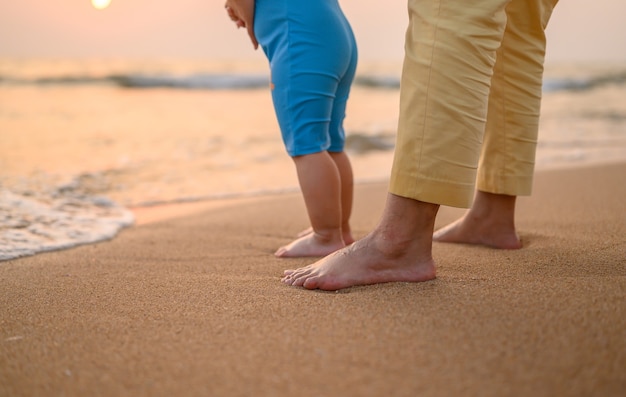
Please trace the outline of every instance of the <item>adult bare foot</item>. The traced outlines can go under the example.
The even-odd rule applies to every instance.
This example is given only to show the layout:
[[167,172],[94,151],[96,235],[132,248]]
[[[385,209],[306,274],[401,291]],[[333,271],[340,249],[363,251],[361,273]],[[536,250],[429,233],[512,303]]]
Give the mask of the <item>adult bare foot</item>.
[[313,232],[310,232],[295,240],[289,244],[280,248],[275,252],[275,256],[280,257],[321,257],[332,253],[346,246],[340,238],[327,239],[320,236]]
[[514,222],[515,196],[498,195],[479,191],[473,206],[462,218],[436,231],[433,235],[433,241],[440,242],[483,245],[494,248],[503,249],[522,249],[522,243],[516,231]]
[[418,282],[430,280],[436,277],[435,263],[432,257],[432,238],[435,218],[440,205],[423,202],[389,193],[381,221],[372,233],[350,245],[308,266],[293,270],[285,270],[282,280],[285,284],[312,289],[335,290],[354,286],[390,282]]
[[401,249],[397,247],[386,246],[386,241],[373,233],[349,246],[328,256],[313,264],[294,270],[285,270],[282,280],[285,284],[303,287],[309,289],[336,290],[353,286],[390,282],[418,282],[431,280],[436,277],[435,263],[430,254],[420,256],[414,246]]
[[468,213],[462,218],[436,231],[433,235],[433,241],[438,242],[483,245],[493,248],[502,249],[518,249],[522,248],[522,243],[514,228],[513,229],[500,225],[491,225],[487,222],[474,218]]

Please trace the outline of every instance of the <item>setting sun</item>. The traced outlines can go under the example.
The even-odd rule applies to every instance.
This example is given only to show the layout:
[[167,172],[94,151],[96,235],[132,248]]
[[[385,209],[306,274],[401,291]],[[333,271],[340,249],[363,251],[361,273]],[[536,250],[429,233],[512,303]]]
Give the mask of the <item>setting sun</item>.
[[91,0],[91,2],[94,8],[99,9],[99,10],[107,8],[110,5],[111,1],[112,0]]

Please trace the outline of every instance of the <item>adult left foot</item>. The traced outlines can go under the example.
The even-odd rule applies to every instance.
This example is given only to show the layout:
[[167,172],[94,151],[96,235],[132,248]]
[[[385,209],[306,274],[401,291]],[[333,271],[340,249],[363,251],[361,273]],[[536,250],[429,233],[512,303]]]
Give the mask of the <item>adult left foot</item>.
[[518,249],[522,248],[522,243],[514,227],[514,226],[503,224],[496,221],[482,219],[473,217],[469,211],[465,216],[450,224],[436,231],[433,235],[433,241],[438,242],[467,244],[482,245],[499,249]]

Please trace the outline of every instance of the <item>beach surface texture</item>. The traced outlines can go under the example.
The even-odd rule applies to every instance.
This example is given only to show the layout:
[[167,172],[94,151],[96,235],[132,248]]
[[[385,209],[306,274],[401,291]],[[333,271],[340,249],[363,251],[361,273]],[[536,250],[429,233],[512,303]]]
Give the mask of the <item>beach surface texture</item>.
[[[216,207],[197,205],[188,213],[138,214],[138,222],[110,241],[0,262],[0,396],[604,396],[624,396],[626,386],[626,163],[538,172],[532,197],[519,199],[517,223],[525,248],[511,252],[466,245],[434,244],[434,255],[438,265],[438,279],[423,283],[394,283],[350,288],[336,292],[320,292],[285,286],[279,281],[283,270],[309,264],[311,259],[276,259],[271,253],[307,225],[303,202],[297,193],[255,198]],[[385,202],[386,183],[358,184],[353,222],[358,237],[375,227]],[[436,224],[439,228],[460,216],[461,210],[442,207]]]

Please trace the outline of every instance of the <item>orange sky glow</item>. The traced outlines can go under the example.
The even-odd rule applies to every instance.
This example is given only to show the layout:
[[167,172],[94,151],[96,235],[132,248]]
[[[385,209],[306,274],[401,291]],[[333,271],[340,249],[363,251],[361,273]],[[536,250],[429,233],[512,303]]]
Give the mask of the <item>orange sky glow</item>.
[[[262,53],[253,51],[242,30],[237,31],[225,14],[222,1],[198,0],[113,0],[106,9],[96,10],[89,0],[56,0],[50,3],[39,0],[21,0],[0,2],[0,57],[100,57],[226,59],[260,58]],[[626,0],[560,0],[548,30],[548,61],[626,61],[626,25],[622,22],[626,11]],[[339,0],[354,27],[363,60],[397,60],[402,58],[404,33],[406,26],[406,0]]]

